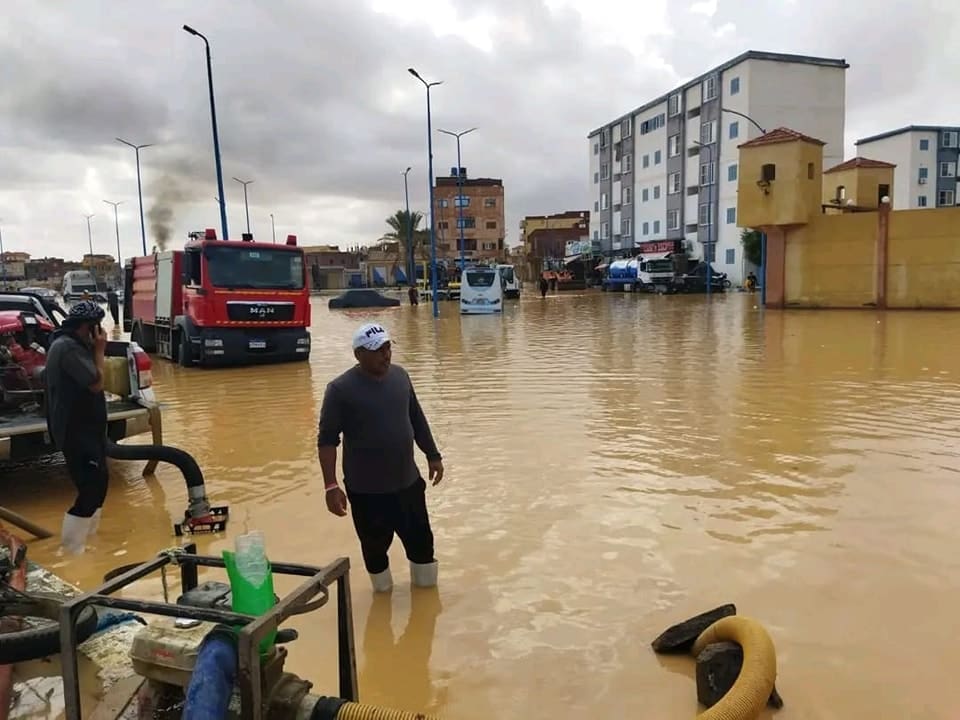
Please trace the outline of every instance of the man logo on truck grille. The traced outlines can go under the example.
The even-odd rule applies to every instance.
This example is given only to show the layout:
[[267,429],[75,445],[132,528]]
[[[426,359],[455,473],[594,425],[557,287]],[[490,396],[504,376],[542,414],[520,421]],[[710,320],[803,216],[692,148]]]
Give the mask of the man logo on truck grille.
[[254,315],[260,317],[265,317],[269,315],[273,315],[275,312],[275,308],[272,306],[259,305],[255,306],[251,306],[249,311],[251,315]]

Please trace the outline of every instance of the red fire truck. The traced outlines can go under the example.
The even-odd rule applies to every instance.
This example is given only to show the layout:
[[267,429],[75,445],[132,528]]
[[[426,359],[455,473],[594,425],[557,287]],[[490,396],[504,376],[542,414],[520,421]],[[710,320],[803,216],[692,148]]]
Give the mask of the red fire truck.
[[166,251],[131,259],[125,267],[124,324],[132,339],[148,351],[187,366],[196,365],[252,364],[257,362],[305,360],[309,359],[311,310],[303,250],[297,246],[296,236],[288,236],[286,245],[258,243],[245,233],[243,242],[218,240],[214,229],[206,229],[204,233],[191,233],[183,250]]

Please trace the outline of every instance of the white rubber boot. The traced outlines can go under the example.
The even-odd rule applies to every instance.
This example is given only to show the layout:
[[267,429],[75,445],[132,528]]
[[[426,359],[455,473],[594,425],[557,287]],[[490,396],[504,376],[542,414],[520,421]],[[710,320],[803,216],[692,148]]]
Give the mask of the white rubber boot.
[[391,590],[393,586],[393,581],[391,572],[389,568],[377,574],[370,574],[371,581],[374,592],[381,593],[387,592]]
[[87,537],[88,537],[93,518],[83,518],[66,513],[63,520],[62,531],[61,546],[66,553],[74,555],[82,554],[85,550]]
[[438,575],[438,563],[435,561],[431,563],[421,564],[410,562],[412,584],[417,587],[427,588],[436,586]]
[[89,535],[93,536],[97,534],[99,526],[102,513],[102,508],[96,510],[94,514],[91,518],[91,523],[89,531]]

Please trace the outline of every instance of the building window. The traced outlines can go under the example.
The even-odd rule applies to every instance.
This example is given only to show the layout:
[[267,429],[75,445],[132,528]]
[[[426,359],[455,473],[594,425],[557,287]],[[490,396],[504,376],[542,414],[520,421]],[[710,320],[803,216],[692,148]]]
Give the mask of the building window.
[[766,182],[770,182],[776,180],[776,165],[772,163],[762,164],[761,171],[761,179]]
[[680,172],[670,173],[668,180],[668,194],[674,194],[681,192],[681,176]]
[[653,234],[655,235],[659,235],[660,233],[660,222],[661,221],[657,220],[653,222]]
[[662,127],[665,125],[665,114],[659,114],[659,115],[642,122],[640,128],[641,135],[644,135]]
[[680,134],[676,134],[669,137],[668,142],[668,157],[677,157],[680,153]]
[[700,133],[700,144],[707,145],[714,143],[716,138],[715,134],[716,128],[716,121],[708,121],[701,124]]
[[680,229],[680,211],[675,209],[667,211],[667,229],[671,231]]
[[701,111],[700,107],[696,107],[688,111],[687,116],[688,119],[692,119],[700,116]]
[[599,144],[594,142],[593,147],[593,154],[598,156],[599,152]]
[[599,231],[595,230],[593,232],[593,240],[599,240]]
[[739,134],[739,122],[735,121],[730,124],[728,130],[729,135],[729,139],[734,139],[738,138]]
[[600,172],[601,180],[605,180],[609,179],[610,173],[609,174],[610,168],[608,163],[602,163]]
[[728,166],[728,181],[732,182],[738,179],[738,164],[732,164]]
[[654,186],[653,191],[653,199],[659,199],[661,195],[661,187],[659,184]]
[[710,243],[704,242],[704,254],[706,261],[712,263],[716,261],[716,247],[715,243]]
[[497,229],[497,225],[496,221],[486,221],[486,229],[491,230]]
[[448,199],[444,198],[439,201],[440,208],[446,208],[450,205]]
[[644,154],[642,160],[642,167],[644,168],[648,168],[649,166],[650,159],[648,154]]
[[918,171],[918,184],[926,184],[928,180],[928,167],[920,167]]
[[626,154],[623,158],[623,172],[628,173],[632,171],[632,154]]
[[642,226],[642,231],[644,236],[648,235],[649,233],[649,224],[648,222],[644,222]]
[[704,203],[699,205],[699,211],[698,224],[701,226],[708,226],[712,224],[712,203]]
[[642,202],[648,202],[649,198],[649,189],[647,188],[643,188],[642,191]]
[[632,219],[626,218],[621,220],[621,234],[628,237],[632,235]]
[[457,218],[457,228],[471,229],[475,228],[475,218],[470,217]]
[[922,151],[928,151],[929,149],[929,139],[921,139],[919,142],[919,149]]
[[600,209],[605,210],[609,208],[609,197],[607,193],[603,192],[600,199]]
[[627,205],[632,204],[632,188],[628,187],[624,187],[622,190],[622,204]]
[[632,133],[632,118],[625,118],[621,123],[621,136],[624,138],[630,137]]
[[662,159],[662,153],[660,150],[656,150],[654,154],[654,163],[655,165],[659,165],[661,163]]
[[672,117],[680,114],[681,109],[680,102],[680,94],[674,94],[669,98],[668,107],[668,111],[670,116]]
[[699,186],[695,185],[691,186],[688,186],[687,191],[687,196],[694,196],[698,195],[699,191]]
[[703,100],[708,101],[717,97],[717,80],[716,76],[709,76],[703,83]]
[[609,222],[603,222],[601,225],[601,236],[603,240],[609,238]]
[[454,197],[454,207],[470,207],[470,196],[465,196],[459,195]]
[[942,147],[947,148],[955,148],[958,144],[958,133],[955,131],[944,131],[942,135]]
[[484,208],[492,208],[496,207],[496,198],[488,197],[484,199]]
[[446,221],[442,221],[437,223],[439,229],[448,229],[450,224]]
[[715,181],[715,162],[710,162],[700,166],[700,186],[712,185]]
[[725,252],[725,264],[730,265],[734,265],[736,262],[736,253],[735,248],[728,248]]
[[600,144],[600,148],[606,148],[609,143],[609,128],[605,128],[601,131]]
[[807,174],[808,180],[814,180],[815,170],[814,163],[811,162],[807,164]]
[[726,224],[736,224],[736,207],[731,207],[726,209]]
[[737,95],[740,91],[740,77],[735,77],[730,80],[730,95]]
[[938,193],[938,205],[943,206],[953,206],[955,203],[955,194],[953,190],[945,190]]
[[918,207],[927,207],[927,196],[923,195],[922,195],[918,197],[917,202]]
[[956,162],[940,162],[940,177],[956,177]]
[[598,184],[599,180],[599,174],[600,173],[596,172],[594,174],[594,184]]
[[599,201],[595,201],[594,204],[594,211],[597,212],[599,211]]

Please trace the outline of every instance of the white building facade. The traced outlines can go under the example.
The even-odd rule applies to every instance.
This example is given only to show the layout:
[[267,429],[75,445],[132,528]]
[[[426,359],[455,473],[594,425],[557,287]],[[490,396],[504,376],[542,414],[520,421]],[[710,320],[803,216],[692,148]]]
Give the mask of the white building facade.
[[960,159],[960,126],[910,126],[861,139],[856,142],[858,155],[895,164],[892,204],[894,209],[914,209],[953,206],[960,204],[960,181],[958,177],[958,163]]
[[783,126],[825,141],[824,164],[826,168],[843,160],[846,61],[842,60],[750,51],[700,76],[588,134],[590,195],[594,210],[591,214],[590,234],[609,255],[631,255],[641,244],[656,241],[680,241],[688,254],[698,258],[710,257],[718,271],[725,272],[736,285],[750,272],[743,257],[736,211],[738,145],[766,131]]

